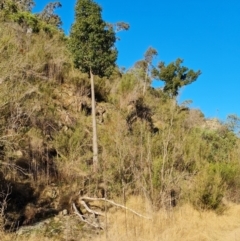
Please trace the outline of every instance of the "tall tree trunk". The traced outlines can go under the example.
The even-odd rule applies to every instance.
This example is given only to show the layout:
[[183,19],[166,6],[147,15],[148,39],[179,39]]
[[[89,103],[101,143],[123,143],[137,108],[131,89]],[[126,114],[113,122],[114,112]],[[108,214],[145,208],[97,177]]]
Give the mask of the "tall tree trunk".
[[92,119],[93,137],[93,171],[96,172],[98,171],[98,167],[99,163],[98,158],[98,151],[97,134],[96,116],[96,109],[95,98],[94,81],[94,76],[91,70],[90,71],[91,87],[91,91],[92,109]]
[[149,63],[147,63],[147,67],[145,73],[144,85],[143,90],[143,96],[145,94],[146,90],[147,81],[149,68]]

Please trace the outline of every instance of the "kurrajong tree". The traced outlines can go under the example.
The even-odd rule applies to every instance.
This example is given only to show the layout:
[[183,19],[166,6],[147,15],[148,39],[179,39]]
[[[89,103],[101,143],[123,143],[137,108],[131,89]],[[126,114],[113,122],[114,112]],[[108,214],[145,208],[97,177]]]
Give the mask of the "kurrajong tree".
[[94,171],[97,171],[99,163],[98,158],[97,131],[96,123],[95,102],[94,79],[95,75],[102,77],[110,75],[115,67],[115,62],[117,58],[117,51],[114,46],[116,39],[115,33],[113,29],[110,25],[103,21],[101,14],[102,9],[98,4],[91,0],[78,0],[75,9],[75,21],[71,29],[69,42],[69,46],[74,58],[75,67],[79,68],[81,71],[89,74],[91,82],[92,113],[93,137],[93,167]]
[[180,65],[183,63],[183,60],[179,58],[174,62],[173,62],[166,66],[164,62],[160,62],[157,70],[156,67],[153,71],[154,78],[158,79],[165,82],[165,84],[163,90],[165,92],[172,98],[177,96],[179,92],[179,89],[184,86],[190,84],[196,80],[201,73],[200,69],[196,72],[191,69],[190,70],[186,67]]

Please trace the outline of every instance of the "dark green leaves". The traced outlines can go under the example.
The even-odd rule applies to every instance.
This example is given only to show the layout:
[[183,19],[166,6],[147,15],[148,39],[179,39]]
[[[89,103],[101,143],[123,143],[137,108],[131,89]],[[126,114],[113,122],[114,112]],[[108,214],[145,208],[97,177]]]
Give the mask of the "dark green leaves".
[[87,72],[88,74],[91,69],[93,74],[101,77],[110,75],[114,67],[117,56],[117,51],[114,46],[116,40],[115,33],[112,27],[108,25],[102,20],[101,13],[101,7],[91,0],[78,0],[75,10],[75,22],[72,27],[70,35],[70,39],[69,44],[70,49],[73,54],[75,66],[83,72]]
[[186,85],[190,84],[196,80],[201,73],[200,69],[196,72],[191,69],[190,71],[187,67],[181,65],[183,62],[183,60],[178,58],[175,62],[173,62],[166,66],[164,62],[160,62],[158,66],[158,69],[154,69],[153,74],[155,78],[161,80],[165,82],[164,91],[164,92],[168,93],[170,97],[174,97],[178,95],[179,91],[180,88]]

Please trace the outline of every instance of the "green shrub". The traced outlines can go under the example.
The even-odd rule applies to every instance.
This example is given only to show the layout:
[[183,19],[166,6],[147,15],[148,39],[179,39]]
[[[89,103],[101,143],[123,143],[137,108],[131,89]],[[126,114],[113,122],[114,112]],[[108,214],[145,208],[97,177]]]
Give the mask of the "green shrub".
[[129,73],[125,73],[127,74],[124,74],[121,80],[119,89],[122,94],[131,92],[136,87],[137,81],[133,74]]
[[29,12],[18,12],[12,15],[11,14],[11,19],[16,22],[21,26],[27,28],[32,28],[32,31],[36,33],[37,32],[39,32],[40,28],[39,21],[37,17],[33,14]]
[[226,190],[226,185],[223,179],[222,178],[221,173],[210,165],[203,168],[201,172],[199,172],[194,181],[194,186],[192,190],[190,192],[190,199],[194,206],[199,209],[204,209],[221,210],[222,206],[222,198],[224,197]]

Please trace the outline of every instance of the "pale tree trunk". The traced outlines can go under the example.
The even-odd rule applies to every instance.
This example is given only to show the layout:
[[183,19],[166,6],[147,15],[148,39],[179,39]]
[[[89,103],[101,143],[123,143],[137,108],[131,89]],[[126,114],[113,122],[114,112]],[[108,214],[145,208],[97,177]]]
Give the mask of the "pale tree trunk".
[[96,172],[98,171],[98,164],[99,166],[98,157],[98,151],[97,134],[96,116],[95,94],[94,85],[94,76],[91,70],[90,71],[91,87],[91,91],[92,109],[92,119],[93,137],[93,171]]
[[149,68],[149,63],[147,63],[147,68],[145,74],[144,84],[143,91],[143,96],[145,94],[146,90],[147,81]]

